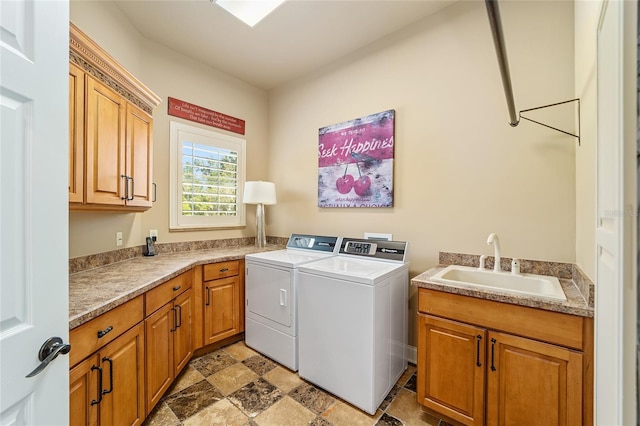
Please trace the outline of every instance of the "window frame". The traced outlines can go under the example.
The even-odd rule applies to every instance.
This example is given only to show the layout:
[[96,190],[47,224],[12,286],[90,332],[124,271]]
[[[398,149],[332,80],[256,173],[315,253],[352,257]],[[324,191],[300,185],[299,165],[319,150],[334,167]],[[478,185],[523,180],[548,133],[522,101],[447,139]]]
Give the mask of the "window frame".
[[[246,140],[244,139],[170,120],[170,189],[169,193],[170,205],[170,224],[169,229],[173,231],[183,231],[243,227],[246,227],[246,207],[242,202],[244,185],[246,178]],[[182,160],[182,142],[187,139],[187,135],[189,141],[218,148],[237,151],[237,179],[236,216],[182,216],[182,179],[183,175]]]

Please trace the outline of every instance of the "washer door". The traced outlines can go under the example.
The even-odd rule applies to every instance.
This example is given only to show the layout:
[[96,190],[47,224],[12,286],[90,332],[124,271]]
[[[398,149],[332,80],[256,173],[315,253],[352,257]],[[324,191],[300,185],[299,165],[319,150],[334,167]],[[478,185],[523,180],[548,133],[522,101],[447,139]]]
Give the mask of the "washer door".
[[293,271],[289,269],[283,269],[270,267],[254,263],[247,263],[247,272],[245,286],[247,307],[246,308],[248,312],[287,327],[292,326],[292,305],[295,300],[293,292]]

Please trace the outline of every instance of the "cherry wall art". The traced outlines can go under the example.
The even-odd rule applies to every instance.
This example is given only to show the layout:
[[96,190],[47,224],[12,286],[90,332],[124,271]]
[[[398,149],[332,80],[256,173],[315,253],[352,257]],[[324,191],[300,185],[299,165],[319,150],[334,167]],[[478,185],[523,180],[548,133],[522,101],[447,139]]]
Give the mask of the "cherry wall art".
[[318,185],[318,207],[393,207],[394,120],[395,110],[388,110],[376,114],[325,127],[319,129],[319,139],[318,154],[319,162]]

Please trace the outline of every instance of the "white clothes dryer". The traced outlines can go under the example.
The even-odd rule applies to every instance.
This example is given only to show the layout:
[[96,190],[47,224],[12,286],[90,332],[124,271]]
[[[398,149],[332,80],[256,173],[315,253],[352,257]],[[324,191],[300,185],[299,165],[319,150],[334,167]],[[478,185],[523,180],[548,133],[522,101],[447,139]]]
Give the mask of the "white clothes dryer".
[[333,257],[300,266],[298,286],[299,334],[299,372],[300,376],[369,413],[373,414],[408,366],[406,352],[408,329],[408,284],[407,242],[367,240],[343,238],[338,256]]
[[272,251],[250,254],[245,257],[245,343],[250,347],[294,371],[298,370],[297,280],[299,266],[337,255],[339,246],[339,237],[291,234],[285,250]]

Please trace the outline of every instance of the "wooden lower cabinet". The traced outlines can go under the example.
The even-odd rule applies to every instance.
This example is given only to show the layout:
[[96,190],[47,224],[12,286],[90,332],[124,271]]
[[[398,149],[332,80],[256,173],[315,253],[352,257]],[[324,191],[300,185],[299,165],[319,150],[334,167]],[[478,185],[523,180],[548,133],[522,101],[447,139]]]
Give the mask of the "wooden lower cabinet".
[[129,330],[71,369],[70,374],[70,425],[126,426],[142,424],[146,414],[144,403],[144,324],[140,323]]
[[418,314],[418,354],[417,397],[419,403],[458,422],[468,425],[484,425],[484,389],[486,373],[485,352],[486,330],[470,325],[427,315]]
[[147,371],[146,390],[147,397],[146,406],[148,413],[157,404],[165,392],[170,386],[177,375],[186,365],[190,359],[193,352],[192,347],[191,323],[192,291],[188,289],[174,300],[164,306],[145,319],[146,345],[146,367]]
[[[585,318],[583,327],[571,315],[553,313],[556,327],[562,331],[553,330],[554,322],[539,323],[538,332],[524,332],[522,337],[514,333],[520,321],[529,324],[540,311],[532,308],[519,307],[505,308],[505,304],[484,300],[476,303],[471,297],[447,294],[444,298],[447,303],[437,300],[439,291],[424,292],[420,289],[418,320],[417,401],[434,414],[453,422],[465,425],[570,425],[592,424],[588,413],[592,410],[592,386],[587,375],[592,373],[589,360],[592,336],[592,319]],[[457,309],[466,320],[476,317],[477,325],[455,320]],[[568,331],[573,328],[580,335],[576,339]],[[497,330],[502,323],[510,331]],[[561,346],[562,341],[566,341],[567,347]]]
[[204,324],[203,331],[204,337],[203,342],[204,346],[237,334],[244,330],[244,288],[243,261],[232,261],[206,265],[204,265],[203,275],[204,279],[203,286],[203,316]]
[[497,332],[489,332],[488,349],[490,354],[487,387],[487,425],[582,425],[582,370],[583,354],[569,349],[532,340]]

